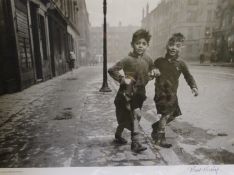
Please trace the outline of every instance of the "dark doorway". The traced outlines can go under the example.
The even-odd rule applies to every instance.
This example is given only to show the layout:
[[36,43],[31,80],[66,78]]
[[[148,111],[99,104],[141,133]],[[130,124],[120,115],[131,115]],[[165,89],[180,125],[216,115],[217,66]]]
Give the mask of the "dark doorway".
[[35,66],[36,72],[36,77],[37,81],[39,81],[43,79],[42,62],[42,57],[43,55],[41,53],[40,35],[39,20],[37,10],[38,12],[38,5],[35,4],[31,2],[30,5],[30,14],[31,16],[32,32],[33,37],[34,53]]
[[1,20],[0,27],[0,95],[3,94],[4,90],[4,71],[3,73],[4,65],[4,52],[3,54],[4,48],[4,44],[5,40],[4,39],[5,35],[4,34],[5,30],[5,26],[3,21],[4,21],[3,11],[3,7],[2,4],[3,4],[2,0],[0,0],[0,22]]
[[47,54],[46,38],[45,25],[45,23],[44,16],[40,15],[38,15],[39,23],[39,30],[40,28],[39,32],[40,36],[39,34],[40,44],[40,52],[43,60],[47,60],[48,59]]
[[49,24],[50,38],[49,36],[50,42],[50,50],[51,58],[51,62],[52,76],[54,77],[56,76],[55,65],[54,50],[54,31],[53,33],[54,29],[54,22],[51,18],[50,15],[48,19],[50,21],[48,22]]

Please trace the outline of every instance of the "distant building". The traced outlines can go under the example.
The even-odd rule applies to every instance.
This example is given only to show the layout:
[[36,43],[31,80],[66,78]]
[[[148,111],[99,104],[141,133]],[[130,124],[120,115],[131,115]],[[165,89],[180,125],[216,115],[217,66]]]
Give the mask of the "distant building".
[[79,54],[80,60],[79,58],[80,65],[87,65],[90,59],[90,27],[89,15],[87,11],[85,0],[78,0],[78,9],[79,7],[78,14],[78,29],[80,34],[78,38],[79,46]]
[[[103,55],[103,28],[101,27],[91,27],[90,30],[90,41],[91,41],[90,45],[91,59],[95,59],[94,60],[98,59],[98,61],[102,62],[102,59],[104,59],[100,56]],[[109,44],[107,40],[107,45],[109,45]]]
[[152,56],[157,57],[165,54],[165,47],[166,43],[169,38],[173,33],[180,32],[185,35],[186,39],[186,46],[182,54],[182,58],[190,60],[198,60],[200,54],[203,53],[208,56],[210,52],[213,48],[213,39],[212,35],[213,27],[216,23],[215,16],[215,12],[217,4],[217,0],[162,0],[156,8],[149,13],[146,6],[146,14],[143,13],[142,27],[147,29],[151,32],[152,36],[152,40],[150,50]]
[[219,0],[218,3],[216,17],[218,20],[218,22],[216,26],[215,27],[214,33],[213,33],[215,37],[215,48],[217,52],[218,57],[218,61],[226,62],[230,62],[231,61],[231,57],[233,57],[234,56],[230,54],[233,54],[234,46],[234,1],[232,0]]
[[[107,26],[107,56],[108,62],[115,62],[120,59],[124,57],[132,50],[131,45],[132,34],[138,29],[141,27],[135,26],[123,26],[120,22],[118,26]],[[103,55],[103,28],[101,27],[91,27],[91,54],[93,58],[97,57],[100,58],[100,55]]]
[[1,34],[0,41],[0,72],[0,94],[7,92],[14,92],[29,87],[29,86],[38,82],[43,81],[62,74],[68,71],[68,64],[69,52],[73,50],[76,55],[78,61],[80,57],[79,41],[80,37],[78,18],[78,11],[86,7],[84,6],[79,6],[81,2],[85,2],[85,0],[0,0],[0,30]]

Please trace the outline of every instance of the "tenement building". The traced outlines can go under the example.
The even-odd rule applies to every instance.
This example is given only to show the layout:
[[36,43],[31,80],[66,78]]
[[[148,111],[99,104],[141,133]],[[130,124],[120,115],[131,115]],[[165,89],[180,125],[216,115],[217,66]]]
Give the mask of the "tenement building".
[[218,21],[213,34],[214,34],[215,40],[215,48],[217,52],[217,57],[218,61],[225,62],[233,62],[234,60],[234,1],[232,0],[219,0],[218,3],[217,9],[217,13],[216,17]]
[[[127,55],[130,50],[132,50],[131,45],[131,41],[133,32],[134,32],[141,27],[137,26],[133,26],[129,25],[130,26],[123,26],[120,21],[117,26],[113,26],[107,25],[107,56],[108,62],[115,62],[120,59]],[[98,62],[102,61],[103,49],[103,27],[95,26],[97,27],[91,27],[91,32],[90,34],[92,42],[90,46],[91,48],[91,57]]]
[[216,13],[217,0],[162,0],[156,8],[149,12],[149,8],[147,4],[146,10],[143,10],[142,26],[150,31],[152,35],[152,39],[150,49],[151,55],[157,57],[165,54],[165,45],[168,39],[173,33],[180,32],[186,37],[186,46],[183,50],[182,55],[184,59],[191,60],[198,60],[200,54],[209,55],[214,46],[214,40],[212,35],[213,31],[213,27],[216,23],[215,15]]
[[[77,65],[81,56],[79,41],[83,39],[81,35],[79,23],[79,11],[86,11],[86,13],[82,13],[80,14],[88,16],[85,4],[84,6],[85,0],[0,0],[0,34],[1,32],[0,43],[0,94],[8,92],[14,92],[28,87],[38,82],[44,81],[56,76],[63,74],[68,71],[68,64],[69,52],[72,51],[77,55]],[[83,25],[82,27],[90,27],[87,25]]]

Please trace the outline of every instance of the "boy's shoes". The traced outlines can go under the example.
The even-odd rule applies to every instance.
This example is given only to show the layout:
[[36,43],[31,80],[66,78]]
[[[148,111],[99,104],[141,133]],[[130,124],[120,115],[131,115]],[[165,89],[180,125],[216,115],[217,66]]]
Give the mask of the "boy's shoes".
[[123,144],[127,144],[127,140],[120,136],[115,135],[115,143],[123,145]]
[[158,133],[157,135],[157,139],[155,139],[155,143],[156,145],[164,148],[168,148],[172,147],[172,144],[170,144],[166,142],[165,133]]
[[136,153],[139,153],[143,151],[147,150],[147,147],[146,147],[142,145],[138,142],[132,142],[131,145],[131,150]]
[[151,136],[153,140],[154,140],[156,145],[164,148],[168,148],[172,147],[172,144],[167,143],[166,140],[164,131],[163,133],[160,133],[158,130],[159,125],[159,121],[155,122],[152,126],[153,132],[152,130]]

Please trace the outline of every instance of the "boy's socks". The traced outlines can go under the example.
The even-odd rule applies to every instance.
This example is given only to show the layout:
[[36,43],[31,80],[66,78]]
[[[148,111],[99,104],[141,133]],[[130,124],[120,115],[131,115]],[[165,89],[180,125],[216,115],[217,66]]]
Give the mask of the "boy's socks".
[[126,144],[127,142],[127,140],[122,137],[118,135],[115,135],[115,142],[119,144]]

